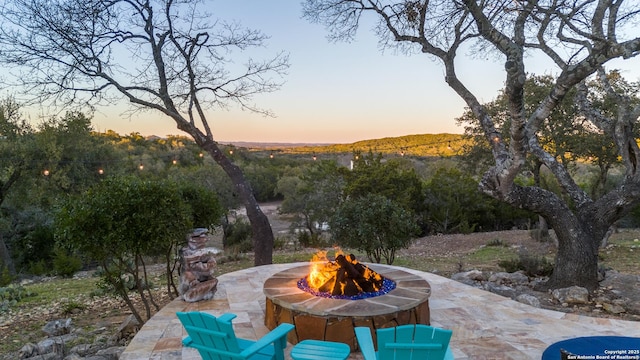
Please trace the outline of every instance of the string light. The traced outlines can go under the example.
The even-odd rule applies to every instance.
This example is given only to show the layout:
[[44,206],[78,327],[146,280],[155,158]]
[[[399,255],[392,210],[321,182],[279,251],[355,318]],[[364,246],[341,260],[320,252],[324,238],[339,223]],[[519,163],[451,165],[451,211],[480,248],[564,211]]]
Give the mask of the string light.
[[[413,148],[426,148],[431,149],[438,148],[437,145],[442,144],[447,144],[447,150],[453,150],[452,142],[456,142],[465,141],[465,139],[456,139],[454,140],[443,140],[425,144],[424,143],[399,147],[394,145],[378,148],[376,146],[376,151],[382,151],[400,148],[399,156],[404,156],[408,154],[408,149]],[[44,169],[41,173],[45,176],[50,176],[52,172],[48,169]],[[104,175],[105,172],[103,168],[99,168],[96,172],[100,175]],[[144,170],[145,165],[142,163],[138,163],[138,170]],[[170,161],[174,165],[178,165],[178,160],[174,158]],[[272,150],[268,157],[272,159],[276,156]],[[318,159],[318,155],[314,153],[311,158],[315,161]],[[500,137],[496,136],[491,139],[496,142],[500,141]],[[76,161],[72,161],[75,163],[92,163],[94,162]],[[198,157],[203,158],[204,156],[204,152],[198,153]],[[354,160],[359,160],[359,155],[354,155]],[[230,148],[229,153],[233,154],[234,150]],[[68,163],[68,161],[62,161],[59,163]],[[305,153],[303,151],[297,153]],[[104,160],[99,162],[104,163]],[[296,153],[295,151],[290,153]]]

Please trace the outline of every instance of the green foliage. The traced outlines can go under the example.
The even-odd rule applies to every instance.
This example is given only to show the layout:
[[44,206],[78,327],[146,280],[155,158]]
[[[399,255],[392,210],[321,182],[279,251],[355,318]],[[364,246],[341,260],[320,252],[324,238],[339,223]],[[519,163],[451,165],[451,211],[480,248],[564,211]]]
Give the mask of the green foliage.
[[277,194],[276,187],[281,170],[269,163],[267,159],[263,160],[257,159],[253,159],[251,162],[243,166],[242,169],[253,190],[254,195],[257,201],[262,202],[271,201],[275,200],[274,195]]
[[319,233],[312,233],[305,231],[301,231],[297,233],[297,240],[300,245],[304,247],[311,248],[321,248],[327,246],[328,244],[325,238]]
[[191,209],[191,217],[194,227],[210,228],[221,223],[221,219],[224,213],[224,210],[221,205],[216,193],[196,184],[192,183],[183,182],[178,185],[178,188],[181,196]]
[[277,182],[277,191],[283,195],[284,199],[279,209],[280,213],[292,214],[291,228],[294,232],[303,228],[311,234],[317,234],[320,230],[316,228],[316,224],[321,224],[328,221],[335,211],[342,198],[345,181],[346,169],[339,166],[335,161],[321,160],[303,168],[298,168],[291,170]]
[[508,245],[506,242],[499,238],[494,238],[496,239],[493,239],[486,244],[486,246],[495,247],[507,247]]
[[78,257],[68,253],[68,252],[61,248],[57,248],[54,252],[53,267],[56,274],[63,277],[71,277],[77,272],[82,269],[82,260]]
[[285,249],[287,244],[289,241],[289,239],[285,237],[276,237],[274,240],[274,247],[272,247],[276,250],[283,250]]
[[[141,285],[149,282],[140,278],[139,268],[144,266],[144,257],[165,256],[171,253],[177,243],[182,241],[193,225],[193,211],[186,200],[182,197],[179,186],[174,182],[144,180],[132,177],[112,177],[91,188],[81,197],[72,198],[62,206],[56,217],[56,238],[62,248],[67,248],[80,253],[103,266],[105,271],[103,275],[104,282],[111,285],[118,295],[128,300],[127,287],[123,279],[132,276],[134,284]],[[145,305],[149,318],[150,312],[143,286],[138,286],[137,290]],[[130,305],[130,309],[141,322],[142,320],[136,309]],[[143,278],[147,274],[143,271]]]
[[443,134],[419,134],[396,137],[389,137],[378,139],[364,140],[349,144],[338,144],[315,146],[294,147],[286,150],[292,153],[322,154],[325,153],[352,153],[366,149],[375,149],[377,153],[408,156],[429,157],[438,157],[459,155],[460,150],[468,141],[463,135],[441,133]]
[[230,249],[235,252],[242,253],[253,251],[252,234],[252,229],[250,224],[246,221],[240,218],[228,225],[224,242],[225,250]]
[[81,311],[86,309],[85,305],[79,302],[71,300],[68,300],[62,304],[61,310],[63,314],[68,315],[76,313],[76,311]]
[[422,189],[422,182],[416,173],[413,168],[406,168],[402,167],[400,162],[390,160],[384,161],[381,153],[375,155],[371,152],[365,155],[355,154],[357,158],[355,161],[353,170],[346,175],[347,183],[344,191],[346,197],[361,197],[371,194],[378,194],[394,201],[394,202],[415,213],[419,213],[423,207],[423,201],[424,197]]
[[[23,205],[22,208],[17,208],[10,204],[6,204],[6,208],[2,209],[2,219],[5,226],[0,226],[0,247],[3,247],[2,242],[3,240],[10,251],[13,268],[18,272],[25,273],[31,273],[31,269],[40,270],[36,275],[41,275],[46,273],[50,269],[54,245],[53,234],[51,209],[44,209],[34,206],[27,206]],[[36,267],[32,266],[37,263]]]
[[36,294],[32,292],[21,286],[9,286],[7,287],[0,287],[0,313],[1,313],[9,309],[10,306],[13,306],[28,297],[32,297],[36,295]]
[[330,225],[333,237],[337,244],[343,247],[357,249],[365,252],[371,261],[379,262],[383,257],[387,264],[392,264],[395,258],[396,249],[407,248],[412,237],[416,235],[419,229],[416,224],[415,217],[412,213],[401,205],[381,195],[375,194],[369,194],[359,198],[349,198],[342,203],[331,220]]
[[532,213],[514,208],[490,197],[480,192],[478,188],[478,182],[473,177],[457,168],[449,167],[443,167],[436,170],[432,177],[427,180],[425,186],[425,204],[424,221],[431,233],[470,233],[476,231],[484,231],[510,229],[532,217]]
[[38,261],[29,262],[28,265],[28,269],[29,273],[37,276],[41,276],[49,274],[49,269],[47,265],[44,260],[40,260]]
[[517,259],[513,259],[501,261],[497,264],[507,272],[523,271],[526,275],[531,277],[548,276],[553,272],[553,264],[543,256],[538,256],[521,253]]
[[0,263],[0,287],[4,287],[8,285],[12,282],[14,278],[11,274],[8,267],[1,262]]
[[468,175],[455,168],[440,168],[427,182],[425,186],[426,198],[426,222],[433,233],[448,233],[465,231],[476,226],[483,221],[482,217],[490,213],[490,199],[479,192],[477,181]]

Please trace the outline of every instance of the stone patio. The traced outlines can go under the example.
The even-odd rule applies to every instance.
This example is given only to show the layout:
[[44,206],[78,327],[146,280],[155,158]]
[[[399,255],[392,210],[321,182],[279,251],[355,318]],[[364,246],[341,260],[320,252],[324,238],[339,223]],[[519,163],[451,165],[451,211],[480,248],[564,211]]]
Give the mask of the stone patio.
[[[640,323],[636,322],[589,317],[535,308],[437,275],[404,268],[397,268],[421,277],[431,285],[431,294],[429,301],[431,325],[454,330],[450,345],[457,360],[472,360],[540,359],[542,353],[547,346],[564,339],[581,336],[612,335],[640,337]],[[181,339],[187,335],[175,315],[176,311],[204,311],[216,315],[231,312],[239,316],[233,321],[237,336],[249,339],[258,339],[270,330],[264,325],[265,307],[264,282],[273,274],[308,263],[294,263],[260,266],[218,276],[218,291],[213,299],[194,303],[187,303],[181,300],[174,300],[149,320],[137,334],[121,356],[121,360],[152,360],[200,359],[199,354],[193,349],[181,347]],[[361,359],[360,353],[354,352],[349,359]],[[293,345],[289,345],[286,350],[287,357]]]

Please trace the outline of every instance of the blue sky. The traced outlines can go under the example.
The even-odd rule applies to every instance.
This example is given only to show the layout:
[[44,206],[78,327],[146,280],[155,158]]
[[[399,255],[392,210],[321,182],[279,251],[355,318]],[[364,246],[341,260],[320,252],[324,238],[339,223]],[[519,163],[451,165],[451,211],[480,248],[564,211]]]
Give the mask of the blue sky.
[[[282,89],[275,93],[258,95],[254,100],[259,107],[270,109],[277,117],[271,118],[234,108],[215,111],[209,115],[216,140],[224,142],[234,141],[340,143],[347,143],[368,139],[426,133],[460,133],[464,130],[456,125],[455,119],[463,113],[465,104],[444,81],[444,71],[440,63],[424,55],[396,55],[391,51],[381,52],[370,26],[362,26],[355,41],[351,43],[332,43],[327,40],[325,28],[301,18],[301,6],[299,0],[210,0],[205,2],[215,17],[227,20],[237,20],[247,27],[259,30],[271,37],[266,48],[259,51],[269,57],[282,50],[289,54],[290,68]],[[123,115],[121,106],[98,109],[93,119],[96,130],[104,131],[110,129],[122,134],[138,132],[144,135],[156,135],[181,134],[172,120],[159,114],[147,112],[133,118]],[[486,56],[459,56],[457,64],[460,78],[484,103],[493,100],[504,81],[503,64],[489,61]],[[640,80],[640,59],[636,58],[624,65],[634,71],[622,73],[631,81]],[[545,62],[531,58],[528,71],[540,74],[554,71]]]

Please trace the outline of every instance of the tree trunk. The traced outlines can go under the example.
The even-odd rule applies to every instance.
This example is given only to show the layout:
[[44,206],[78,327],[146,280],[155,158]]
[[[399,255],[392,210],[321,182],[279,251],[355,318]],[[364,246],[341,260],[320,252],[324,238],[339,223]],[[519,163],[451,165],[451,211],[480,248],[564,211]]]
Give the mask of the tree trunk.
[[592,291],[598,288],[598,252],[599,246],[606,229],[599,229],[597,224],[576,221],[572,215],[562,214],[557,214],[554,219],[548,219],[555,229],[558,240],[558,247],[553,272],[547,284],[548,288],[555,289],[573,286],[580,286]]
[[536,236],[536,240],[542,242],[546,242],[550,240],[550,237],[548,224],[545,218],[544,217],[539,215],[538,218],[539,219],[538,223],[538,227],[535,231]]
[[11,276],[15,276],[16,274],[14,265],[8,248],[3,238],[2,234],[0,234],[0,266],[0,272],[4,271],[3,267],[7,267],[6,268]]
[[272,263],[272,257],[274,242],[273,232],[267,216],[263,213],[253,193],[252,188],[239,167],[232,163],[229,158],[225,156],[218,146],[216,142],[208,139],[200,144],[203,149],[209,153],[217,164],[219,164],[231,180],[246,210],[247,216],[251,225],[254,250],[254,265],[258,266]]

